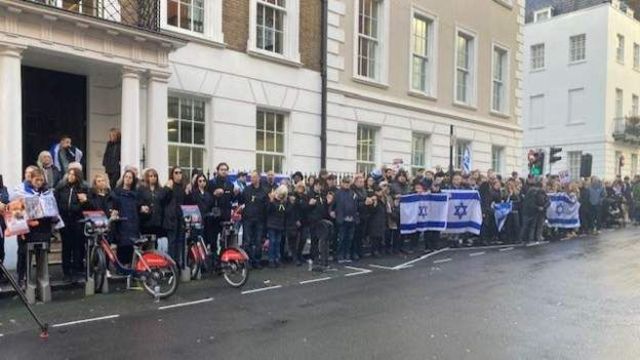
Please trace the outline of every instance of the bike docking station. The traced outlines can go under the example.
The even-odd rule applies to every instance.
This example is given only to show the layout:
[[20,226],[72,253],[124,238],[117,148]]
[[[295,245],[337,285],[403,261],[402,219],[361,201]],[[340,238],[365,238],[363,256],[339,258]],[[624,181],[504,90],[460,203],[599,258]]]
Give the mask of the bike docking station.
[[[26,242],[27,249],[26,254],[26,284],[25,295],[29,304],[35,304],[38,300],[45,304],[52,300],[48,262],[49,246],[49,242]],[[36,261],[35,268],[36,266],[35,274],[32,270],[34,257]]]

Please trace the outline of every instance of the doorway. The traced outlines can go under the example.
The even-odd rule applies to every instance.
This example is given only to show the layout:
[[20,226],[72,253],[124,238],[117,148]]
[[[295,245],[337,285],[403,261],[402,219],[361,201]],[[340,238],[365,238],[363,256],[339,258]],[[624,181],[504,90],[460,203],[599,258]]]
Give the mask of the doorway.
[[87,153],[86,149],[87,107],[87,80],[85,76],[66,73],[31,67],[22,66],[22,84],[23,168],[36,163],[39,153],[44,150],[50,150],[53,145],[57,143],[62,135],[70,136],[73,144],[85,154],[82,160],[82,165],[86,170],[86,161]]

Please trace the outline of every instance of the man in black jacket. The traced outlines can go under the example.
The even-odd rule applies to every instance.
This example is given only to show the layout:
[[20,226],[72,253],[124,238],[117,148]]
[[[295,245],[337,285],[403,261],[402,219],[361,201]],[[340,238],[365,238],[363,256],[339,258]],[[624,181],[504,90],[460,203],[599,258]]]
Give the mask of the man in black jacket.
[[111,128],[109,134],[109,140],[107,144],[103,158],[103,165],[108,176],[111,189],[115,189],[117,182],[120,178],[121,164],[120,166],[121,152],[121,135],[119,129]]
[[261,268],[260,261],[262,257],[262,237],[264,230],[264,225],[266,213],[266,206],[268,199],[267,194],[261,184],[260,174],[256,171],[251,173],[251,182],[244,190],[240,196],[239,202],[244,205],[243,214],[243,246],[250,257],[251,263],[254,268]]
[[211,247],[212,253],[217,253],[217,239],[222,229],[222,223],[225,222],[230,221],[232,208],[232,204],[237,194],[239,194],[239,190],[234,189],[234,184],[228,179],[229,165],[223,162],[218,164],[216,173],[216,177],[209,182],[209,190],[213,195],[213,204],[211,224],[213,242]]

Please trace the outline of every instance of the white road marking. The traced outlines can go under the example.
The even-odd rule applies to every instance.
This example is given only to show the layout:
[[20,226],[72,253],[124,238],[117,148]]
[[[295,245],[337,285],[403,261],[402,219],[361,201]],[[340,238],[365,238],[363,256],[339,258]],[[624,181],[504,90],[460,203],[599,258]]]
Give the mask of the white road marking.
[[367,266],[374,268],[382,269],[387,270],[394,270],[394,268],[392,267],[383,266],[375,264],[370,264]]
[[500,252],[504,252],[513,250],[516,249],[512,246],[510,247],[499,249]]
[[349,273],[344,275],[347,277],[361,275],[370,273],[373,271],[371,270],[360,268],[349,266],[345,266],[345,268],[356,271],[358,272],[353,273]]
[[478,250],[482,250],[497,249],[509,247],[519,247],[524,245],[517,245],[505,244],[503,245],[498,245],[484,246],[474,247],[454,248],[450,249],[450,251],[461,251]]
[[449,262],[453,260],[452,258],[443,258],[445,259],[441,259],[435,260],[434,259],[433,264],[439,264]]
[[112,319],[117,318],[121,315],[118,314],[114,314],[116,315],[111,315],[107,316],[92,318],[80,320],[57,324],[52,325],[53,328],[63,327],[68,326],[86,323],[104,320]]
[[158,308],[158,310],[163,310],[188,306],[193,305],[210,302],[214,300],[214,299],[210,297],[204,299],[193,301],[188,302],[180,303],[164,306]]
[[282,285],[277,285],[273,286],[262,288],[244,291],[241,292],[242,295],[250,294],[260,292],[282,288]]
[[530,247],[542,245],[547,244],[550,242],[548,241],[542,241],[540,242],[535,242],[527,244],[526,247]]
[[439,250],[438,250],[422,256],[418,258],[399,265],[392,268],[394,270],[398,270],[404,268],[408,265],[410,265],[428,258],[441,253],[449,250],[449,248],[444,248]]
[[325,277],[321,278],[313,279],[309,280],[301,281],[298,283],[301,285],[318,282],[330,280],[332,278],[330,277]]
[[469,254],[470,257],[480,256],[486,254],[486,252],[482,251],[483,252],[478,252]]

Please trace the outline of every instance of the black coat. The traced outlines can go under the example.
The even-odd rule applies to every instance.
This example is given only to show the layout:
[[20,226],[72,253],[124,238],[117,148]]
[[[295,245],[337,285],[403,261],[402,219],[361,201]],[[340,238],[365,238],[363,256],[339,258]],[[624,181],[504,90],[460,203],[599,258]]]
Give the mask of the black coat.
[[318,223],[319,221],[329,219],[329,207],[326,199],[326,195],[321,193],[317,193],[312,190],[309,194],[309,199],[316,199],[316,205],[309,205],[308,200],[306,206],[306,216],[308,224],[312,225]]
[[152,190],[146,186],[141,186],[138,190],[141,204],[149,207],[150,212],[147,214],[141,214],[141,227],[144,233],[156,233],[163,225],[163,223],[165,208],[169,200],[169,193],[165,188],[156,186],[154,190]]
[[293,203],[289,201],[286,207],[286,211],[285,218],[286,216],[285,225],[287,230],[294,230],[298,229],[298,223],[302,223],[302,216],[303,216],[301,204],[303,200],[299,197],[295,195]]
[[384,237],[386,228],[387,220],[386,204],[379,200],[375,205],[368,206],[369,219],[368,224],[367,231],[367,235],[371,237]]
[[106,173],[111,174],[119,173],[120,170],[121,145],[120,141],[114,142],[109,141],[107,144],[103,158],[103,164]]
[[89,194],[89,201],[91,205],[92,210],[102,210],[108,218],[110,215],[110,211],[114,209],[112,194],[110,191],[103,195],[98,194],[95,190],[91,190]]
[[[232,203],[235,199],[234,191],[234,187],[232,183],[227,179],[217,177],[209,182],[209,190],[213,196],[214,203],[212,208],[218,208],[220,211],[220,217],[214,219],[214,221],[229,221],[231,217]],[[223,194],[219,197],[212,194],[218,189],[223,189]]]
[[173,189],[166,187],[164,188],[167,193],[167,199],[164,211],[163,228],[166,230],[177,230],[181,221],[182,213],[180,206],[185,205],[185,187],[181,184],[174,184]]
[[266,211],[268,200],[267,194],[262,186],[256,188],[252,185],[248,185],[239,197],[239,203],[244,204],[243,219],[250,220],[257,220],[264,221],[266,215]]
[[133,239],[136,239],[140,237],[139,216],[140,208],[141,204],[138,192],[134,190],[126,190],[122,188],[117,188],[114,192],[114,208],[119,212],[119,216],[127,220],[117,222],[115,232],[115,238],[119,246],[120,245],[128,246],[133,245]]
[[77,223],[82,217],[82,211],[91,209],[91,204],[89,201],[82,203],[79,201],[78,194],[86,194],[88,199],[88,189],[81,183],[72,185],[66,182],[63,186],[59,187],[55,194],[56,199],[60,215],[64,222],[69,226],[73,223]]
[[267,220],[266,225],[268,229],[285,230],[286,210],[288,204],[285,200],[285,202],[272,201],[267,206]]
[[203,217],[211,212],[214,202],[212,193],[206,192],[202,193],[198,190],[193,191],[187,196],[186,201],[186,205],[197,205],[201,214]]

